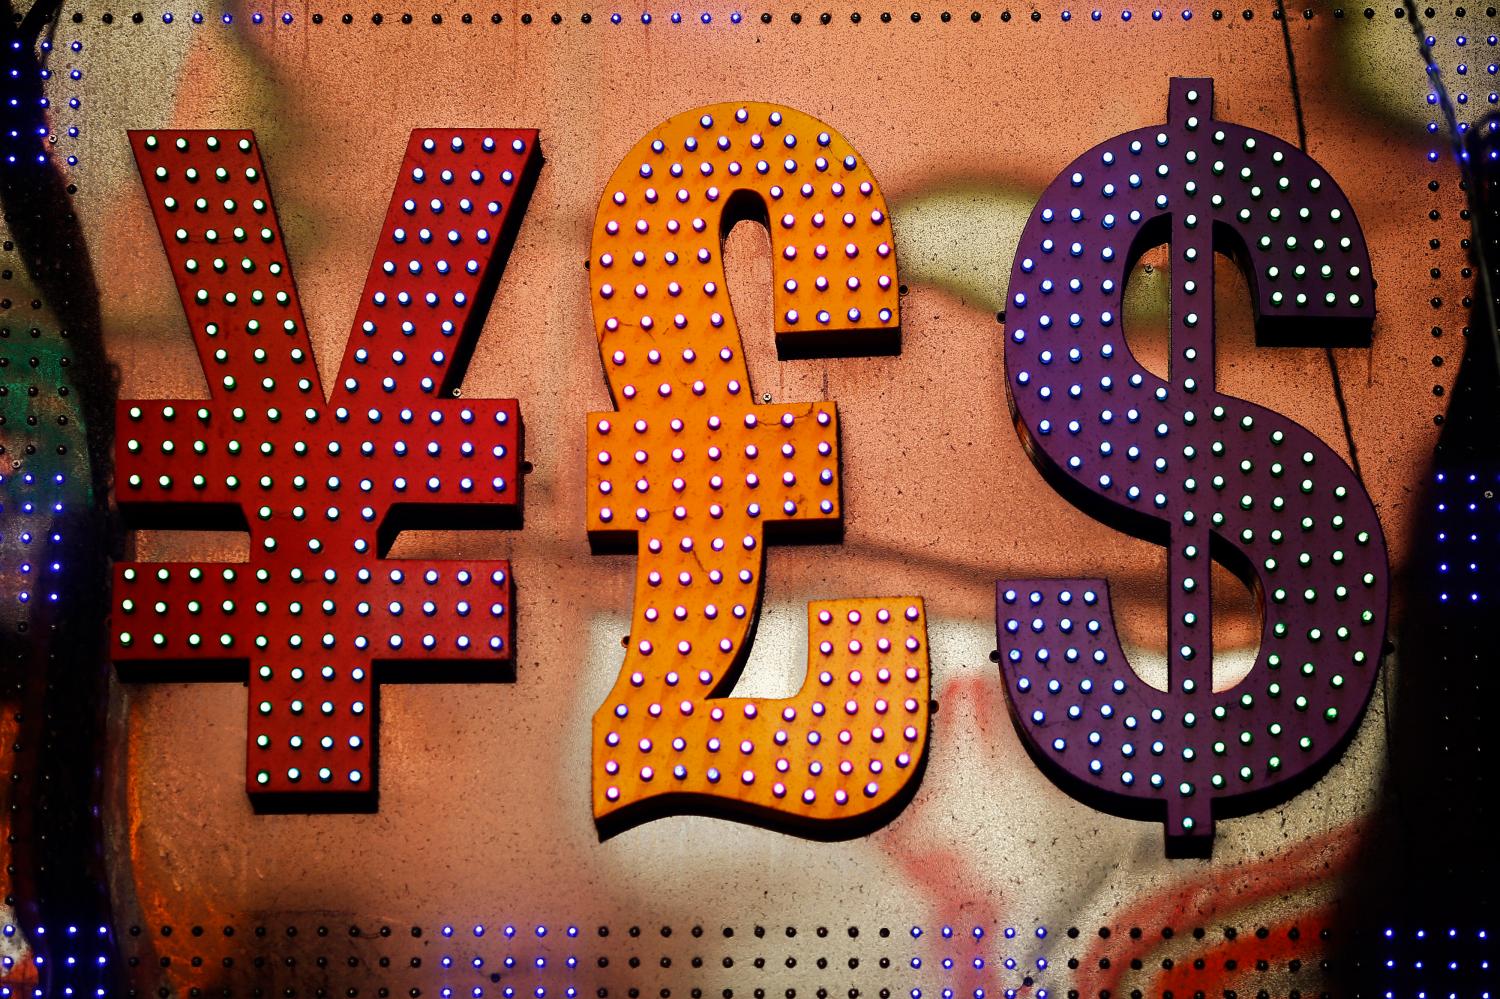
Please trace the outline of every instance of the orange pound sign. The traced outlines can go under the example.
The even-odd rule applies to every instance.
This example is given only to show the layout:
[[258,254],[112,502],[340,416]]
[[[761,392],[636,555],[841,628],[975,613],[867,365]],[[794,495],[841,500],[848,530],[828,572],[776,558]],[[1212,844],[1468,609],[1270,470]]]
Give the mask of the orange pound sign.
[[896,345],[899,327],[895,260],[887,206],[869,169],[843,137],[807,114],[772,104],[719,104],[675,116],[642,139],[614,172],[600,201],[591,248],[591,299],[601,354],[617,412],[590,414],[587,524],[595,542],[635,542],[639,554],[632,619],[623,668],[593,723],[593,807],[601,829],[674,812],[725,811],[758,821],[787,822],[826,831],[830,822],[876,821],[899,808],[920,767],[927,739],[930,679],[923,602],[914,597],[822,601],[809,605],[809,671],[800,692],[788,699],[728,697],[749,650],[760,603],[767,527],[835,526],[841,517],[837,419],[834,403],[755,404],[722,261],[723,236],[739,218],[758,218],[771,232],[778,351],[876,352]]

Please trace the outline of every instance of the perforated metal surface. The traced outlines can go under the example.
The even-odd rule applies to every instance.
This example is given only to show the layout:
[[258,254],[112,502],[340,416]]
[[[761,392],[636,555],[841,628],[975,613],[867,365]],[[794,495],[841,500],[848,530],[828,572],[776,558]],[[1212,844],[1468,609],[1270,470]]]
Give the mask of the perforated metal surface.
[[[68,7],[49,29],[50,177],[41,200],[12,173],[6,196],[8,237],[24,239],[0,326],[29,331],[29,304],[75,288],[97,314],[123,399],[208,398],[124,138],[126,128],[253,128],[267,160],[316,355],[331,378],[406,134],[427,126],[538,128],[548,159],[462,387],[466,398],[517,398],[527,423],[526,522],[520,532],[425,532],[396,538],[396,557],[509,559],[516,579],[516,683],[496,686],[389,687],[383,694],[377,815],[255,815],[243,793],[245,691],[231,684],[108,685],[101,653],[23,672],[15,687],[89,675],[74,705],[107,711],[101,750],[66,755],[75,846],[43,846],[77,875],[9,939],[13,985],[38,983],[36,928],[98,905],[91,886],[106,879],[112,904],[106,976],[143,994],[380,994],[609,988],[611,994],[786,995],[1027,991],[1282,994],[1425,987],[1443,942],[1413,934],[1486,877],[1459,831],[1476,827],[1473,754],[1440,751],[1455,703],[1475,718],[1464,745],[1481,746],[1483,692],[1455,686],[1400,699],[1439,669],[1443,639],[1412,639],[1433,544],[1415,527],[1473,302],[1464,191],[1442,135],[1430,136],[1422,36],[1450,76],[1495,23],[1488,10],[1276,9],[1109,10],[901,10],[707,11],[652,11],[553,11],[311,9],[170,11]],[[1218,387],[1304,424],[1361,475],[1391,544],[1395,653],[1343,761],[1285,805],[1219,823],[1211,860],[1162,858],[1159,825],[1110,815],[1070,798],[1033,765],[1011,725],[992,652],[994,579],[1082,575],[1110,579],[1124,650],[1148,684],[1166,678],[1163,555],[1066,505],[1035,472],[1008,420],[998,321],[1018,232],[1045,184],[1096,141],[1157,122],[1170,76],[1213,76],[1218,116],[1303,146],[1342,186],[1365,229],[1379,304],[1370,348],[1269,350],[1255,346],[1247,285],[1226,260],[1216,266]],[[744,226],[729,233],[727,274],[756,398],[839,401],[845,531],[841,544],[771,549],[764,615],[736,694],[783,697],[800,685],[808,600],[909,592],[925,599],[935,706],[927,768],[914,798],[885,825],[853,840],[821,842],[705,816],[656,819],[601,842],[589,805],[589,720],[619,669],[634,577],[633,557],[588,551],[584,414],[609,408],[588,306],[587,239],[607,175],[642,134],[676,112],[723,99],[771,99],[834,124],[881,177],[900,263],[902,349],[892,357],[774,361],[765,235]],[[1130,271],[1122,312],[1131,349],[1148,369],[1165,374],[1169,261],[1150,252]],[[1216,579],[1215,684],[1248,667],[1259,623],[1248,594],[1228,575]],[[243,558],[241,539],[164,532],[130,535],[113,553],[141,560]],[[67,728],[60,715],[21,711],[16,742],[28,748]],[[1405,969],[1379,964],[1381,930],[1359,923],[1399,919]],[[37,802],[24,748],[11,753],[16,807]],[[47,277],[87,252],[99,289]],[[1483,960],[1473,917],[1462,927],[1464,968]],[[482,946],[510,921],[530,945]],[[103,621],[86,614],[68,622],[103,645]],[[1411,885],[1428,889],[1421,909],[1398,909]],[[91,962],[98,946],[44,943]],[[503,968],[546,953],[546,972]],[[89,381],[96,408],[113,390]]]

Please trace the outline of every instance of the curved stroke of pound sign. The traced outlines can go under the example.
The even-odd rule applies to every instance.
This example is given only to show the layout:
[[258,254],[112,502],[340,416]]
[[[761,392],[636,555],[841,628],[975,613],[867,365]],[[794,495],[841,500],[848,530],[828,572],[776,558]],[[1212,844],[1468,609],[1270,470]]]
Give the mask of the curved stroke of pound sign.
[[895,262],[887,207],[868,167],[840,135],[804,113],[773,104],[712,105],[675,116],[642,139],[610,178],[598,208],[591,251],[591,299],[604,368],[618,412],[590,414],[587,525],[594,541],[636,541],[639,554],[631,627],[623,667],[593,722],[593,805],[602,829],[654,813],[712,810],[817,828],[898,808],[922,761],[928,730],[929,667],[922,600],[912,597],[825,601],[809,605],[809,675],[797,695],[785,699],[728,697],[748,652],[761,597],[767,527],[836,525],[841,515],[836,410],[832,403],[755,404],[725,281],[722,236],[747,209],[766,218],[772,241],[776,330],[782,352],[812,345],[873,348],[893,344],[899,327]]
[[[1342,340],[1369,330],[1375,309],[1367,248],[1348,200],[1324,170],[1302,151],[1268,134],[1213,119],[1211,79],[1173,79],[1166,124],[1125,133],[1080,156],[1048,187],[1023,232],[1011,276],[1005,354],[1013,415],[1028,452],[1059,490],[1099,516],[1169,545],[1168,691],[1153,690],[1136,676],[1120,648],[1103,580],[1002,580],[997,587],[997,626],[1003,678],[1017,726],[1033,754],[1079,796],[1130,812],[1164,813],[1169,853],[1204,853],[1212,847],[1214,811],[1230,798],[1240,811],[1282,800],[1335,759],[1354,731],[1376,681],[1385,632],[1389,576],[1384,539],[1372,503],[1355,474],[1320,438],[1281,414],[1214,391],[1213,261],[1215,245],[1235,250],[1250,279],[1259,332],[1302,345]],[[1124,283],[1134,258],[1165,236],[1170,238],[1172,273],[1170,380],[1164,381],[1142,368],[1127,349],[1119,318]],[[1220,558],[1251,585],[1264,610],[1260,645],[1253,671],[1229,691],[1212,689],[1210,557]]]

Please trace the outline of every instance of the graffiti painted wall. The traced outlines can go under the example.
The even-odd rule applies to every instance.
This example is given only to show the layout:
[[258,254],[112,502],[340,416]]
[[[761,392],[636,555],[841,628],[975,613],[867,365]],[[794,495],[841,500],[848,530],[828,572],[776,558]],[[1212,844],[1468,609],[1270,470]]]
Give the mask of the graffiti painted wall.
[[[1489,273],[1498,17],[1482,7],[735,8],[321,7],[111,8],[91,2],[20,9],[6,22],[7,116],[0,320],[5,761],[9,864],[4,980],[14,989],[173,995],[648,996],[1345,995],[1482,983],[1489,885],[1488,634],[1496,588],[1495,324]],[[1098,144],[1167,127],[1174,78],[1212,80],[1206,122],[1256,131],[1341,192],[1369,256],[1350,286],[1371,298],[1278,326],[1258,230],[1200,240],[1203,258],[1183,256],[1191,222],[1123,243],[1104,299],[1116,340],[1147,376],[1184,392],[1186,336],[1205,350],[1204,389],[1311,433],[1324,479],[1368,495],[1369,573],[1380,577],[1364,670],[1352,679],[1336,749],[1283,790],[1225,802],[1192,850],[1172,850],[1162,813],[1098,801],[1054,771],[995,637],[997,580],[1102,580],[1139,702],[1184,710],[1181,536],[1106,517],[1061,486],[1015,379],[1031,269],[1022,266],[1053,185]],[[358,480],[364,430],[338,431],[343,398],[358,417],[380,380],[350,383],[382,261],[432,237],[400,220],[419,130],[526,136],[505,218],[462,237],[504,236],[454,321],[472,324],[472,346],[442,357],[437,387],[452,420],[514,400],[521,432],[474,431],[472,444],[512,448],[513,515],[476,522],[458,505],[382,525],[375,554],[421,566],[505,566],[506,655],[438,663],[428,650],[359,659],[370,670],[360,771],[371,793],[308,802],[255,759],[260,680],[236,649],[149,656],[154,625],[125,617],[182,594],[156,582],[154,564],[263,564],[260,502],[157,481],[165,441],[239,440],[215,345],[195,318],[194,281],[250,268],[262,218],[285,267],[266,278],[299,306],[297,370],[236,347],[234,374],[266,403],[319,410],[316,475]],[[633,502],[629,439],[602,473],[600,421],[695,419],[688,372],[674,397],[635,399],[635,359],[671,345],[672,304],[622,333],[607,321],[660,294],[622,272],[630,252],[671,253],[675,180],[634,165],[685,111],[775,106],[813,121],[768,159],[811,173],[824,127],[836,169],[847,154],[881,200],[870,238],[830,271],[864,310],[828,327],[869,328],[884,307],[893,335],[801,349],[788,310],[792,272],[778,193],[705,211],[723,285],[685,302],[678,327],[739,330],[737,390],[769,423],[759,448],[834,451],[822,532],[781,530],[820,515],[810,507],[744,539],[743,621],[729,649],[679,650],[700,712],[761,702],[809,714],[822,640],[877,642],[875,598],[921,597],[889,637],[921,643],[910,699],[910,769],[853,822],[807,822],[843,807],[740,780],[744,742],[685,799],[612,823],[610,715],[645,655],[674,652],[673,622],[640,617],[652,567],[711,574],[713,555],[683,547],[661,562]],[[1194,606],[1210,655],[1194,664],[1200,708],[1262,684],[1279,592],[1213,544]],[[222,242],[195,255],[152,171],[179,170],[169,139],[252,136],[260,173],[241,205],[195,207],[180,172],[182,226],[222,226]],[[607,262],[611,205],[657,203],[665,207]],[[253,644],[257,597],[213,591],[221,629]],[[246,490],[303,442],[294,427],[274,455],[246,428]],[[848,635],[816,608],[856,597],[869,619]],[[412,438],[416,477],[460,467]],[[1246,746],[1280,738],[1275,712],[1245,722]],[[698,205],[736,187],[727,170],[692,187]],[[773,435],[782,412],[837,422]],[[382,405],[428,404],[406,381]],[[628,786],[645,798],[670,777],[664,769]],[[602,530],[601,508],[617,509],[630,531]],[[1200,327],[1183,283],[1207,290]],[[1326,259],[1281,248],[1287,270]],[[668,439],[650,445],[670,482]],[[1140,780],[1158,750],[1142,735]],[[714,364],[722,340],[693,341]],[[337,519],[311,497],[311,521]],[[194,431],[198,405],[219,423]]]

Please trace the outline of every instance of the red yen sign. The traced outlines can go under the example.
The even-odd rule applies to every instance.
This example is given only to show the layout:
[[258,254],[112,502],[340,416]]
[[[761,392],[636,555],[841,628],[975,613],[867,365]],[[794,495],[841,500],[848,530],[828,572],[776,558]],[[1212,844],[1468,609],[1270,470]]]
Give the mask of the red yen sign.
[[227,509],[249,530],[251,551],[244,564],[124,563],[116,567],[112,654],[123,676],[219,679],[248,667],[249,701],[247,788],[257,801],[358,803],[373,792],[377,669],[403,665],[401,679],[495,679],[513,663],[512,585],[508,563],[384,559],[398,528],[431,522],[436,508],[451,527],[455,509],[513,518],[520,512],[520,418],[515,400],[460,401],[453,396],[540,166],[536,130],[443,129],[412,132],[331,397],[322,389],[256,142],[249,131],[132,131],[131,141],[211,393],[208,400],[122,401],[116,450],[117,498],[123,514],[137,525],[216,526]]

